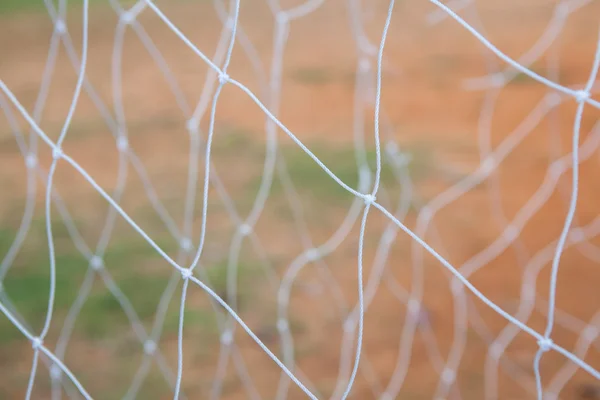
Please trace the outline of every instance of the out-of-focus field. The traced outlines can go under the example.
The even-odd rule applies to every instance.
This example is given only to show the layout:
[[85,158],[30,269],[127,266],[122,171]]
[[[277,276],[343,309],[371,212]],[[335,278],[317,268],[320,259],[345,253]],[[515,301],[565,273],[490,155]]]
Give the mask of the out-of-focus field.
[[[395,8],[384,53],[382,103],[386,118],[381,135],[410,155],[411,203],[403,222],[413,230],[421,207],[477,169],[483,153],[501,144],[534,110],[550,89],[521,73],[500,89],[467,90],[465,81],[507,67],[460,25],[447,18],[429,25],[426,18],[436,8],[427,1],[399,1]],[[437,393],[442,368],[460,336],[466,345],[448,398],[482,399],[488,382],[483,371],[490,343],[509,323],[468,292],[466,305],[457,305],[450,289],[450,273],[400,230],[394,241],[384,275],[364,318],[363,366],[350,396],[354,399],[376,398],[391,380],[399,360],[411,355],[399,399],[428,399]],[[115,97],[120,92],[129,144],[137,159],[129,164],[121,206],[171,258],[182,260],[178,242],[157,212],[135,165],[144,167],[156,201],[182,230],[191,147],[186,119],[161,70],[130,27],[125,30],[120,68],[115,66],[116,13],[106,3],[93,0],[90,7],[87,77],[112,118],[119,122]],[[209,192],[206,242],[200,265],[215,292],[235,305],[244,321],[275,354],[281,355],[276,323],[280,280],[304,248],[295,214],[300,208],[314,244],[324,244],[341,225],[354,199],[321,170],[282,130],[277,131],[278,159],[284,161],[298,195],[293,207],[277,174],[254,231],[264,250],[264,259],[245,239],[238,258],[236,299],[231,299],[228,262],[237,227],[214,186]],[[343,181],[357,188],[358,175],[353,138],[357,54],[345,1],[331,0],[306,17],[291,22],[283,55],[279,119]],[[145,354],[122,304],[106,286],[117,287],[148,332],[153,328],[158,304],[174,269],[118,215],[103,257],[108,275],[97,276],[76,319],[63,360],[95,399],[123,398]],[[544,183],[551,162],[570,153],[576,103],[567,99],[527,129],[531,130],[500,164],[490,180],[481,183],[436,214],[424,239],[457,268],[493,244]],[[341,297],[350,311],[357,303],[359,217],[345,240],[325,259],[327,266],[310,262],[300,273],[291,289],[289,317],[297,368],[324,399],[333,395],[338,377],[345,312],[338,307]],[[267,146],[265,113],[242,91],[230,84],[224,87],[216,110],[212,164],[241,219],[251,211],[261,182]],[[567,212],[571,183],[569,168],[512,245],[505,246],[468,279],[492,301],[513,315],[517,310],[528,264],[537,262],[536,254],[558,238]],[[31,114],[38,95],[54,27],[42,3],[25,7],[12,0],[0,6],[0,77]],[[48,303],[50,270],[44,207],[45,179],[37,179],[35,211],[23,247],[3,276],[2,294],[37,333],[42,328]],[[583,328],[565,316],[589,322],[598,310],[600,271],[594,257],[600,244],[593,236],[583,245],[569,246],[561,260],[557,292],[558,322],[552,340],[571,351]],[[209,398],[221,351],[217,316],[225,315],[198,286],[188,287],[183,338],[183,391],[189,399]],[[598,35],[599,3],[593,1],[569,15],[552,47],[529,68],[566,86],[585,84],[590,73]],[[118,187],[119,153],[107,122],[84,90],[62,148],[110,194]],[[486,38],[515,60],[533,46],[552,20],[555,2],[490,0],[475,2]],[[6,255],[22,223],[28,192],[27,168],[9,119],[0,114],[0,260]],[[53,351],[82,285],[92,275],[56,206],[52,207],[52,229],[56,251],[56,290],[54,315],[45,344]],[[237,42],[228,73],[266,102],[275,24],[265,1],[242,1],[239,21],[261,60],[266,81],[262,83]],[[149,8],[136,18],[160,52],[192,110],[197,103],[209,69]],[[82,237],[93,253],[107,218],[108,204],[71,166],[60,160],[52,184]],[[6,317],[0,317],[0,399],[24,397],[32,361],[31,345]],[[211,58],[223,26],[210,1],[163,1],[156,4],[191,41]],[[529,335],[519,334],[504,352],[498,373],[498,399],[536,398],[531,371],[537,345]],[[179,282],[165,315],[159,347],[171,376],[153,363],[136,396],[141,399],[172,398],[172,380],[177,369],[177,337],[181,286]],[[75,89],[77,73],[61,45],[39,126],[54,140],[58,138]],[[281,369],[238,327],[235,331],[236,353],[243,358],[250,378],[262,398],[274,399]],[[574,227],[587,225],[597,217],[599,188],[597,153],[580,165],[579,196]],[[388,220],[376,209],[369,213],[364,246],[364,279],[367,283]],[[536,277],[538,307],[525,323],[539,332],[544,332],[552,252]],[[403,189],[385,152],[379,203],[394,211]],[[365,32],[377,48],[388,7],[387,0],[363,4]],[[417,281],[423,283],[423,306],[415,333],[406,332],[407,309],[398,287],[409,293]],[[204,177],[204,145],[199,156],[192,227],[194,249],[199,243]],[[564,400],[593,395],[594,378],[578,371],[561,392]],[[224,399],[252,398],[229,361],[220,395]],[[67,24],[77,55],[81,54],[81,7],[69,5]],[[542,357],[542,378],[547,385],[568,360],[551,351]],[[33,399],[51,398],[50,380],[46,363],[39,364]],[[365,112],[366,156],[375,171],[373,106]],[[588,105],[581,121],[581,143],[587,139],[600,113]],[[40,165],[47,171],[52,157],[47,145],[38,140]],[[593,346],[584,358],[591,366],[600,367],[599,348]],[[21,138],[28,144],[32,133],[22,118],[17,117]],[[204,142],[211,116],[206,112],[199,126]],[[292,383],[288,398],[306,397]],[[527,382],[526,390],[511,378],[511,371]],[[468,310],[469,322],[461,324],[460,306]],[[498,221],[498,204],[505,214],[506,221]],[[281,2],[285,9],[301,3]]]

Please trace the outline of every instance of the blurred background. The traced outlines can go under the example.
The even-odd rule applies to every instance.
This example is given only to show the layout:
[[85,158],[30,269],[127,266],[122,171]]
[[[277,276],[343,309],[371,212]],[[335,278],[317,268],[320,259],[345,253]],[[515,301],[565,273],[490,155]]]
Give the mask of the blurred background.
[[[191,282],[186,291],[181,340],[178,335],[183,284],[179,272],[113,208],[115,203],[178,265],[189,267],[200,245],[203,222],[207,229],[195,275],[235,310],[253,332],[319,398],[341,398],[353,369],[358,328],[358,265],[362,258],[366,308],[361,360],[351,399],[526,399],[537,398],[533,366],[538,343],[453,280],[449,270],[374,207],[369,211],[362,245],[360,235],[364,203],[335,182],[235,83],[224,84],[212,113],[218,77],[178,33],[221,68],[231,36],[227,19],[234,2],[197,0],[142,2],[89,0],[86,75],[73,117],[62,139],[62,148],[113,200],[113,206],[66,160],[58,160],[52,179],[50,215],[45,208],[52,153],[3,90],[0,99],[0,301],[35,337],[44,330],[51,289],[51,259],[56,260],[53,311],[43,343],[68,367],[94,399],[161,399],[174,397],[179,345],[183,348],[181,399],[298,399],[307,397],[207,292]],[[541,334],[547,325],[551,264],[571,199],[573,131],[579,125],[580,162],[577,210],[559,267],[553,341],[597,369],[600,364],[598,333],[600,223],[597,218],[599,144],[598,109],[587,104],[578,119],[576,101],[504,63],[466,29],[430,1],[396,1],[383,53],[379,127],[382,167],[377,202],[437,251],[492,302]],[[364,194],[372,189],[376,170],[375,114],[377,55],[390,2],[382,0],[243,0],[228,75],[243,85],[343,182]],[[80,74],[85,10],[82,1],[0,0],[0,78],[52,142],[61,138]],[[457,0],[446,3],[502,52],[537,74],[574,90],[584,89],[591,73],[598,40],[599,2],[582,0]],[[0,398],[24,398],[32,369],[32,345],[6,316],[0,318]],[[543,355],[540,368],[545,398],[600,398],[600,383],[553,350]],[[44,354],[39,357],[32,399],[83,398],[73,383]],[[203,215],[207,139],[213,132],[205,219]],[[51,231],[53,253],[49,249],[47,228]]]

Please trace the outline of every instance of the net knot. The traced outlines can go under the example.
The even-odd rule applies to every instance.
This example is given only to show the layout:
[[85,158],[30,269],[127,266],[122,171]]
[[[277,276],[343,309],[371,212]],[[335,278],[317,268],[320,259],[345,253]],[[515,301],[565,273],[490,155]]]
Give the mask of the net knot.
[[495,342],[489,347],[489,353],[493,358],[497,360],[501,357],[503,349],[501,345],[499,343]]
[[454,278],[452,281],[451,285],[451,289],[452,293],[456,295],[462,293],[463,289],[464,289],[463,284],[458,278]]
[[63,153],[60,147],[54,147],[52,152],[52,156],[54,160],[58,160],[63,157]]
[[510,223],[505,229],[504,234],[506,239],[511,242],[515,240],[519,235],[519,229]]
[[411,299],[408,303],[408,311],[413,315],[418,315],[419,312],[421,308],[420,303],[419,301],[415,299]]
[[306,259],[310,262],[316,261],[320,256],[319,250],[315,248],[314,248],[307,250],[305,254],[306,255]]
[[278,12],[275,18],[277,23],[277,24],[281,26],[287,24],[289,19],[286,13],[284,12]]
[[496,163],[495,162],[492,158],[487,158],[486,160],[482,162],[480,166],[481,168],[482,173],[486,175],[490,174],[493,170],[495,166]]
[[595,341],[598,336],[600,332],[596,327],[592,325],[588,325],[582,332],[582,337],[590,342],[591,342]]
[[124,136],[120,136],[117,138],[116,145],[119,152],[123,152],[127,151],[128,147],[128,141],[127,137]]
[[356,324],[356,320],[352,317],[350,317],[346,319],[343,325],[343,328],[344,332],[349,333],[353,332]]
[[90,260],[90,266],[93,270],[98,271],[102,268],[104,264],[102,258],[96,255],[94,255]]
[[543,338],[538,341],[538,343],[539,347],[542,352],[547,352],[551,349],[553,345],[553,341],[549,338]]
[[561,176],[565,169],[564,164],[560,161],[554,161],[549,167],[548,173],[552,178],[556,179]]
[[285,319],[279,319],[277,322],[277,328],[279,332],[284,333],[282,332],[287,332],[289,328],[289,324],[288,323]]
[[190,118],[186,123],[186,129],[187,129],[189,133],[197,133],[198,125],[198,121],[194,118]]
[[503,74],[502,73],[498,73],[493,75],[490,77],[490,86],[496,88],[500,88],[504,86],[505,84],[505,78]]
[[373,194],[367,194],[369,195],[364,195],[363,198],[365,205],[367,205],[367,206],[371,205],[375,202],[376,198]]
[[221,72],[219,75],[219,83],[222,85],[224,85],[230,81],[230,79],[229,75],[225,72]]
[[232,343],[233,339],[233,334],[231,330],[227,329],[221,335],[220,340],[223,345],[229,345]]
[[561,3],[557,5],[555,9],[555,15],[559,15],[563,16],[569,13],[569,9],[570,9],[569,5],[565,3]]
[[571,230],[570,235],[571,239],[575,242],[580,242],[585,240],[585,236],[584,231],[580,228],[575,228]]
[[182,237],[184,238],[181,238],[179,245],[182,250],[186,252],[188,252],[190,251],[192,247],[192,243],[191,239],[187,237]]
[[50,376],[53,381],[56,381],[60,379],[61,377],[62,372],[60,368],[57,364],[52,364],[50,368]]
[[385,145],[385,150],[388,154],[388,155],[392,156],[398,153],[399,149],[397,143],[393,141],[387,141]]
[[430,207],[426,206],[425,206],[421,208],[418,218],[420,219],[422,218],[424,222],[429,222],[433,216],[433,213]]
[[370,63],[368,58],[367,57],[363,57],[359,62],[359,68],[362,73],[367,72],[370,68]]
[[31,339],[31,344],[33,349],[36,350],[37,350],[42,346],[43,342],[41,338],[39,337],[35,337]]
[[132,23],[134,21],[135,17],[134,13],[130,11],[125,11],[127,12],[123,12],[120,16],[120,19],[123,24],[128,25]]
[[444,369],[444,370],[441,375],[441,378],[444,383],[449,384],[453,383],[456,377],[456,373],[453,370],[449,369]]
[[188,280],[192,275],[192,270],[188,268],[183,268],[185,269],[181,269],[181,275],[184,280]]
[[65,22],[61,19],[57,19],[54,26],[55,31],[60,34],[64,34],[66,31],[66,26]]
[[240,235],[245,236],[243,237],[250,235],[252,232],[252,227],[248,224],[243,224],[238,227]]
[[148,355],[151,355],[155,353],[156,349],[156,343],[152,340],[146,340],[143,345],[144,353]]
[[28,154],[25,159],[26,166],[28,169],[32,169],[36,167],[37,163],[37,157],[33,154]]
[[590,94],[588,91],[584,90],[579,90],[575,92],[575,98],[578,103],[582,103],[589,99],[590,95]]

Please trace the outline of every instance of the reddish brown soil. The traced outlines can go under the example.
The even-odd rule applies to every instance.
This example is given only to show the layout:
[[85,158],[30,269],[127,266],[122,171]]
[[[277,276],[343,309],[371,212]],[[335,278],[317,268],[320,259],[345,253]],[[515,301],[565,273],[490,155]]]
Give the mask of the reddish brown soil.
[[[382,99],[400,143],[426,143],[437,171],[472,172],[479,162],[477,125],[486,93],[463,89],[464,79],[486,75],[485,48],[464,29],[450,19],[430,28],[424,18],[435,7],[424,2],[398,2],[386,44]],[[309,17],[292,23],[285,51],[280,120],[307,145],[329,142],[335,146],[352,148],[353,85],[356,54],[343,1],[330,1]],[[180,223],[190,146],[183,117],[160,72],[135,35],[127,31],[123,54],[122,89],[132,147],[143,161],[160,197]],[[567,100],[553,116],[558,124],[552,131],[548,117],[500,165],[501,200],[507,218],[511,220],[541,185],[553,155],[550,144],[559,132],[563,155],[570,149],[575,103]],[[330,395],[337,375],[342,328],[327,291],[313,298],[296,289],[292,296],[292,314],[302,327],[295,335],[298,365],[325,395]],[[0,18],[0,77],[30,111],[34,105],[52,27],[44,14],[21,14]],[[492,216],[488,187],[484,183],[440,212],[434,219],[439,235],[429,233],[425,238],[457,267],[490,245],[503,229]],[[552,1],[477,1],[488,39],[511,57],[517,58],[539,38],[552,15]],[[114,141],[89,98],[83,95],[64,148],[108,191],[114,189],[117,159]],[[137,363],[119,353],[118,338],[101,342],[76,336],[66,361],[96,398],[112,398],[107,388],[128,383]],[[363,349],[382,385],[386,385],[395,366],[406,308],[382,285],[366,315]],[[571,14],[557,43],[562,85],[583,84],[590,72],[597,36],[598,2]],[[560,309],[587,322],[598,309],[600,268],[572,248],[562,256],[557,304]],[[149,9],[139,17],[167,61],[191,105],[197,101],[207,68]],[[432,256],[425,256],[425,302],[441,354],[445,361],[453,339],[454,315],[447,271]],[[0,118],[0,209],[9,227],[20,217],[25,191],[25,167],[5,120]],[[111,10],[94,6],[90,23],[88,76],[107,104],[112,105],[110,64],[116,20]],[[496,146],[526,117],[547,92],[545,87],[524,78],[501,90],[494,113],[490,144]],[[493,301],[511,313],[518,302],[523,272],[511,247],[470,278],[473,284]],[[92,244],[97,239],[107,204],[70,168],[61,163],[55,181]],[[256,231],[276,262],[279,276],[301,249],[293,223],[276,212],[284,197],[270,200]],[[264,144],[264,113],[246,96],[232,85],[225,87],[217,109],[217,125],[241,128],[252,146]],[[184,388],[190,398],[206,398],[218,355],[216,341],[201,342],[192,328],[185,333]],[[213,55],[221,26],[210,3],[165,6],[166,15],[206,54]],[[521,231],[520,239],[531,257],[559,236],[569,200],[556,191]],[[257,182],[263,160],[235,153],[214,158],[219,172],[244,216],[251,207],[242,190]],[[57,138],[77,79],[62,49],[41,126],[53,138]],[[433,397],[440,377],[430,362],[424,340],[418,335],[413,342],[411,362],[400,399],[424,399]],[[463,399],[483,398],[483,369],[487,345],[469,328],[467,348],[458,371],[458,386]],[[2,377],[0,383],[9,399],[24,395],[30,363],[28,343],[0,345]],[[274,395],[280,372],[276,365],[241,331],[236,335],[257,390],[268,399]],[[274,25],[265,5],[252,3],[242,7],[241,20],[265,66],[269,66]],[[327,260],[350,305],[355,303],[358,223],[345,243]],[[596,218],[598,192],[596,155],[581,166],[578,224],[584,225]],[[123,206],[153,237],[164,236],[164,228],[148,217],[149,205],[138,178],[131,177]],[[265,331],[275,319],[275,292],[258,279],[253,283],[264,295],[241,314],[253,329]],[[310,228],[317,244],[328,238],[341,221],[346,209],[329,205],[320,209],[303,197],[311,219]],[[392,252],[391,273],[409,290],[411,282],[411,239],[401,232]],[[208,232],[215,257],[226,253],[233,230],[222,209],[212,212]],[[520,334],[504,354],[531,374],[536,341]],[[369,217],[365,250],[366,276],[386,220],[374,210]],[[236,46],[229,74],[256,92],[259,86],[240,48]],[[450,185],[436,172],[417,184],[420,197],[431,199]],[[507,322],[471,295],[475,308],[496,336]],[[377,1],[366,33],[377,43],[385,17],[386,1]],[[500,399],[533,398],[500,371]],[[552,351],[543,356],[542,370],[545,383],[567,361]],[[573,349],[577,336],[558,325],[552,339],[567,349]],[[563,392],[565,399],[575,398],[580,384],[594,381],[587,373],[578,373]],[[176,366],[176,335],[171,331],[160,344],[172,366]],[[581,124],[582,143],[598,119],[598,111],[587,106]],[[225,399],[246,398],[230,367]],[[351,397],[365,400],[373,396],[363,376],[359,376]],[[70,12],[69,28],[79,49],[81,20],[76,9]],[[297,78],[298,72],[309,68],[327,76],[322,82],[311,82]],[[547,299],[550,263],[537,279],[538,292]],[[188,305],[205,306],[207,297],[193,287]],[[545,325],[545,315],[536,314],[527,323],[541,333]],[[45,370],[35,390],[40,399],[48,395]],[[154,260],[150,270],[169,275],[168,264]],[[593,349],[584,360],[600,368],[600,354]],[[570,189],[570,170],[559,182],[564,194]],[[315,282],[317,275],[309,266],[300,280]],[[118,235],[135,235],[121,220],[117,229]],[[544,76],[546,57],[533,65]],[[42,161],[48,166],[50,152],[42,145]],[[412,211],[405,223],[414,229],[416,214]],[[298,388],[291,388],[290,398],[304,398]],[[280,133],[281,144],[291,149],[291,141]],[[372,118],[368,118],[368,141],[372,143]],[[156,369],[147,381],[160,379]],[[341,197],[340,204],[347,206],[350,199]],[[276,339],[266,343],[277,350]],[[142,395],[161,397],[159,391]],[[171,307],[176,313],[178,294]],[[194,230],[199,232],[199,213]]]

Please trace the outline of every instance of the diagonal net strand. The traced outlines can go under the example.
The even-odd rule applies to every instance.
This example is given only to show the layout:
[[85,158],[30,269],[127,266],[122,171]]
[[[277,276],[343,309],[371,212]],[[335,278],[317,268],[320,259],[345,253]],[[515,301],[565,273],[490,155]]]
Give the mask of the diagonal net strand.
[[[582,86],[560,84],[558,75],[545,77],[533,67],[564,32],[568,19],[593,3],[585,0],[558,1],[547,25],[532,46],[513,59],[488,40],[474,1],[429,1],[436,7],[426,18],[434,26],[449,17],[485,46],[482,55],[488,61],[491,53],[509,66],[504,69],[489,61],[487,75],[465,81],[467,87],[486,90],[477,127],[479,165],[431,197],[419,200],[419,185],[412,173],[417,161],[397,140],[386,96],[387,36],[395,28],[394,0],[387,2],[376,35],[370,39],[367,17],[377,6],[348,0],[349,21],[357,57],[353,79],[353,168],[354,182],[299,132],[282,122],[288,118],[285,57],[295,45],[290,36],[309,20],[324,14],[330,5],[321,0],[309,0],[293,6],[274,0],[264,1],[274,25],[269,69],[265,67],[244,16],[252,11],[241,0],[212,2],[222,26],[212,59],[155,1],[141,0],[126,9],[116,0],[107,2],[117,18],[110,69],[110,103],[103,100],[103,87],[93,84],[88,62],[90,9],[87,0],[82,4],[81,55],[67,25],[67,1],[57,3],[44,2],[53,27],[39,91],[32,113],[2,79],[0,104],[27,169],[26,203],[18,228],[0,264],[0,310],[32,345],[33,357],[24,396],[34,398],[39,364],[48,367],[53,399],[78,396],[92,398],[66,363],[76,339],[76,326],[99,285],[113,299],[124,316],[141,356],[123,396],[128,399],[141,397],[155,363],[175,399],[187,397],[186,374],[193,375],[186,341],[192,329],[191,310],[197,303],[195,285],[205,294],[216,325],[214,376],[204,395],[214,400],[226,395],[232,368],[247,398],[263,399],[266,386],[256,378],[255,357],[237,331],[238,325],[276,366],[278,379],[270,379],[275,399],[286,399],[299,389],[310,398],[347,399],[365,389],[377,399],[399,398],[409,383],[416,348],[421,345],[438,378],[432,394],[436,398],[467,396],[458,379],[469,350],[470,327],[486,345],[483,385],[486,399],[498,397],[500,368],[522,389],[538,398],[557,398],[580,368],[598,381],[600,373],[587,356],[597,337],[598,313],[584,320],[558,308],[559,266],[570,246],[595,263],[600,258],[594,240],[598,233],[596,219],[586,224],[577,214],[585,161],[589,163],[600,145],[600,129],[583,118],[600,108],[593,96],[600,62],[600,35],[588,79]],[[181,225],[153,181],[151,164],[136,152],[136,136],[126,89],[127,34],[132,33],[155,65],[184,121],[188,139]],[[500,170],[546,118],[574,98],[577,106],[570,129],[572,147],[566,155],[559,147],[540,184],[515,212],[507,213],[502,200]],[[217,145],[226,132],[220,125],[232,94],[242,92],[264,122],[264,157],[259,181],[249,205],[243,206],[222,168]],[[33,229],[38,180],[44,187],[44,214],[49,262],[47,309],[39,336],[5,289],[16,269],[18,257]],[[111,242],[118,235],[119,221],[125,221],[172,270],[153,297],[158,299],[151,321],[141,317],[133,298],[120,286],[117,266],[109,263]],[[321,300],[340,328],[334,382],[324,391],[311,368],[301,362],[302,343],[294,329],[297,298],[302,290],[311,291],[310,301],[328,295],[333,301]],[[77,108],[84,93],[101,116],[117,150],[116,177],[109,191],[69,146]],[[487,184],[492,217],[501,233],[467,257],[456,257],[452,239],[439,223],[444,214],[483,183]],[[308,217],[314,210],[306,206],[281,134],[295,145],[295,149],[349,198],[339,209],[335,227],[325,235],[312,233]],[[77,225],[74,211],[57,188],[58,164],[66,164],[108,203],[95,247],[89,245],[88,233]],[[395,332],[397,349],[392,369],[383,376],[366,341],[377,331],[367,324],[383,291],[387,291],[403,310],[405,323]],[[244,308],[239,296],[247,287],[240,283],[249,249],[259,261],[261,278],[274,298],[276,351]],[[181,83],[145,19],[153,15],[190,52],[206,66],[205,81],[195,104],[187,101],[187,84]],[[500,93],[523,74],[550,91],[499,141],[492,142],[494,116],[500,106]],[[67,267],[60,264],[51,208],[55,206],[71,241],[84,260],[81,264],[82,279],[64,316],[57,314],[57,280]],[[508,249],[513,249],[523,273],[517,301],[510,311],[474,282]],[[42,117],[44,109],[52,107],[48,95],[61,45],[78,79],[56,139]],[[442,266],[451,294],[451,343],[443,345],[427,313],[428,293],[426,271],[433,260]],[[270,253],[272,245],[261,230],[280,187],[299,248],[290,251],[281,270]],[[568,198],[560,237],[533,252],[521,237],[558,189]],[[173,256],[144,218],[129,210],[126,191],[134,174],[160,227],[177,245]],[[233,228],[221,251],[226,277],[220,290],[211,274],[212,228],[216,238],[221,225]],[[523,334],[537,343],[531,373],[510,358],[509,346]],[[354,251],[354,273],[346,267],[344,275],[353,277],[353,293],[349,302],[334,261],[349,243]],[[552,349],[567,360],[545,388],[541,375],[542,355]],[[171,305],[176,308],[176,365],[169,355],[165,330]],[[410,280],[398,280],[395,244],[403,242],[411,249],[401,261],[410,264]],[[237,78],[237,54],[242,51],[259,88]],[[554,328],[572,330],[578,339],[572,351],[559,344]],[[551,261],[547,294],[536,292],[536,282]],[[489,311],[507,325],[496,333],[481,315]],[[536,308],[546,317],[546,330],[540,334],[531,319]],[[50,150],[51,162],[47,170],[40,165],[43,151]],[[571,170],[571,189],[560,188],[561,178]],[[47,343],[60,323],[55,350]],[[18,128],[22,118],[31,133],[27,139]],[[221,206],[225,222],[211,219]],[[386,222],[380,235],[371,232],[380,221]],[[315,271],[314,280],[303,289],[305,278]],[[410,228],[412,210],[416,215],[415,228]],[[373,154],[366,148],[373,141]],[[372,128],[365,127],[372,116]]]

